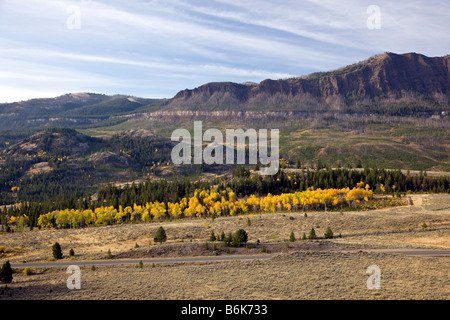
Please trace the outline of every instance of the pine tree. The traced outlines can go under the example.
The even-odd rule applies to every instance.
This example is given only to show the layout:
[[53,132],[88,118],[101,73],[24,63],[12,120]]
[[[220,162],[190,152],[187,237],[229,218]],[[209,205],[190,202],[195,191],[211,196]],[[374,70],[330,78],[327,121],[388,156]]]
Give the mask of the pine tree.
[[53,258],[58,259],[62,259],[63,257],[61,247],[59,243],[57,242],[55,242],[52,247]]
[[11,283],[13,279],[13,272],[9,261],[6,261],[0,270],[0,282],[3,283]]
[[293,230],[290,235],[289,241],[292,242],[294,242],[296,240],[295,237]]
[[246,243],[248,240],[248,235],[246,231],[242,229],[237,230],[232,237],[232,240],[233,246],[239,247],[242,243]]
[[332,239],[333,237],[333,233],[330,227],[328,227],[324,235],[325,237],[325,239]]
[[317,238],[314,228],[312,228],[309,234],[308,240],[309,239],[315,239]]
[[209,242],[213,242],[217,240],[217,239],[214,233],[214,230],[212,230],[210,236],[209,240],[211,241]]
[[225,246],[227,246],[231,245],[232,241],[233,241],[233,237],[231,233],[232,232],[229,232],[227,237],[225,237],[223,241]]
[[167,240],[166,232],[165,231],[163,227],[159,227],[154,237],[154,241],[156,242],[160,242],[160,244],[161,244]]

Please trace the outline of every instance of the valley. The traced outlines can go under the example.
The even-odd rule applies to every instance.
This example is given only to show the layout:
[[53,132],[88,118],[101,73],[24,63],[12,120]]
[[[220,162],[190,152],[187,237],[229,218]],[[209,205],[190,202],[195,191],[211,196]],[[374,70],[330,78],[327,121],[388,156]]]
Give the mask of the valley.
[[[302,212],[260,214],[212,219],[194,219],[176,222],[124,225],[75,229],[26,231],[0,235],[7,252],[7,257],[15,267],[14,282],[0,295],[0,299],[75,299],[80,300],[91,299],[204,299],[221,300],[284,299],[288,300],[307,299],[409,299],[427,299],[448,300],[450,296],[448,256],[407,256],[395,252],[400,250],[425,249],[431,252],[450,251],[450,216],[448,195],[412,195],[410,205],[373,211],[309,212],[306,218]],[[51,244],[56,241],[60,242],[64,255],[63,262],[81,266],[81,290],[68,290],[66,286],[66,267],[32,267],[31,275],[23,275],[22,270],[30,263],[41,263],[51,259]],[[211,232],[232,231],[244,228],[248,233],[248,246],[226,247],[220,242],[209,241]],[[371,265],[378,265],[381,271],[381,290],[368,290],[366,269]],[[224,257],[229,262],[171,262],[170,258]],[[154,243],[153,236],[160,225],[166,229],[168,239],[164,244]],[[318,236],[316,240],[300,240],[301,234],[308,231],[315,227]],[[323,239],[323,233],[329,225],[335,233],[334,239]],[[256,256],[254,260],[239,260],[241,255]],[[289,241],[289,234],[294,231],[296,241]],[[106,259],[107,250],[112,251],[113,259]],[[134,259],[135,263],[120,265],[128,259]],[[72,248],[76,254],[69,258],[68,251]],[[139,260],[149,261],[139,268]],[[214,251],[214,243],[222,248]],[[266,255],[268,259],[257,259],[261,255]],[[267,249],[266,253],[261,252],[262,245]],[[251,225],[247,225],[247,218],[251,219]],[[426,221],[428,228],[421,227]],[[100,261],[108,262],[104,266]]]
[[[396,54],[387,52],[339,69],[286,79],[267,79],[258,83],[213,82],[180,91],[172,98],[156,99],[82,92],[55,97],[0,104],[0,263],[12,263],[14,280],[0,288],[0,300],[33,299],[290,299],[450,299],[448,252],[450,248],[450,95],[450,56],[430,57],[415,53]],[[279,130],[280,162],[276,175],[263,176],[261,163],[176,165],[171,154],[176,143],[170,137],[176,129],[185,129],[194,137],[194,121],[202,121],[203,132],[208,129]],[[81,265],[82,290],[68,290],[66,268],[58,262]],[[367,288],[367,267],[378,265],[382,273],[381,291]],[[63,258],[52,256],[52,247],[57,241],[62,248]],[[166,235],[156,236],[161,227]],[[428,251],[445,254],[427,255]]]

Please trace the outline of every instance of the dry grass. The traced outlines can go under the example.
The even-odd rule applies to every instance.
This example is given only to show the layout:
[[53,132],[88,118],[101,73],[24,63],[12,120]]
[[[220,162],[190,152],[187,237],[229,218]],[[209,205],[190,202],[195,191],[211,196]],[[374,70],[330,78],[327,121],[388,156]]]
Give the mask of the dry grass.
[[[58,240],[66,257],[70,248],[75,250],[75,260],[104,259],[109,248],[116,258],[139,258],[181,256],[212,255],[212,250],[205,251],[203,247],[213,229],[218,236],[222,231],[226,233],[242,228],[248,232],[251,247],[234,249],[234,253],[261,253],[261,244],[265,245],[271,253],[277,252],[282,254],[270,260],[220,263],[174,264],[161,264],[153,268],[147,264],[141,269],[130,266],[100,266],[94,271],[87,267],[82,269],[82,290],[68,290],[66,286],[67,275],[64,269],[37,270],[30,276],[26,276],[19,270],[6,291],[0,293],[0,299],[364,299],[450,299],[450,270],[449,257],[407,257],[398,255],[372,252],[368,249],[419,248],[450,249],[450,195],[418,195],[411,197],[415,205],[363,212],[308,212],[305,218],[303,213],[282,213],[201,220],[115,226],[70,230],[39,230],[9,234],[0,234],[0,243],[8,252],[0,261],[9,260],[13,263],[47,260],[51,255],[51,245]],[[292,230],[297,239],[313,227],[321,238],[329,225],[335,234],[343,236],[331,240],[301,241],[289,242],[289,248],[285,245]],[[370,290],[366,288],[367,266],[377,264],[382,270],[382,290]],[[161,224],[168,234],[168,242],[162,245],[153,244],[153,235]],[[425,229],[421,228],[424,222],[429,226]],[[247,218],[251,219],[251,225],[247,226]],[[258,239],[262,242],[259,246],[255,244]]]

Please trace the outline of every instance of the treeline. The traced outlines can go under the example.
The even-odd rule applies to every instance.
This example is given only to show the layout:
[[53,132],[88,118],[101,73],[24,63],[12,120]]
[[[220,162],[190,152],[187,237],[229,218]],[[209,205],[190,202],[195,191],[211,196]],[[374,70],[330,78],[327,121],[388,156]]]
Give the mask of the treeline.
[[142,205],[146,203],[155,201],[164,202],[176,202],[184,197],[192,195],[196,189],[208,189],[215,185],[218,191],[233,190],[239,198],[246,197],[254,194],[259,196],[271,193],[275,195],[298,191],[305,191],[309,188],[318,189],[333,189],[354,188],[361,182],[371,186],[375,192],[392,193],[396,195],[407,192],[433,192],[437,193],[450,192],[450,176],[429,177],[423,172],[418,175],[404,174],[399,170],[370,169],[366,168],[361,170],[343,169],[333,169],[329,168],[316,171],[304,170],[298,173],[291,173],[281,169],[276,175],[270,176],[250,175],[248,170],[238,167],[234,172],[234,178],[227,180],[215,179],[209,182],[190,182],[185,179],[180,179],[170,182],[166,180],[154,181],[128,185],[123,188],[111,185],[99,189],[96,206],[112,206],[117,209],[135,204]]
[[[144,206],[149,203],[162,203],[167,207],[167,203],[178,203],[184,198],[192,197],[196,190],[206,190],[215,189],[218,193],[227,192],[231,189],[238,199],[244,199],[253,195],[259,197],[269,194],[277,195],[320,189],[324,190],[333,189],[356,188],[359,184],[369,185],[374,193],[387,194],[398,196],[407,192],[433,192],[437,193],[450,192],[450,176],[430,177],[424,171],[417,175],[405,174],[398,170],[371,169],[367,168],[359,170],[351,169],[333,169],[327,168],[315,171],[306,169],[293,172],[286,170],[281,170],[274,176],[249,175],[249,169],[237,168],[234,172],[234,178],[226,180],[216,179],[209,181],[193,181],[183,178],[170,181],[164,179],[130,184],[120,187],[111,184],[98,188],[95,200],[81,190],[77,191],[76,187],[77,181],[66,181],[74,187],[71,192],[62,192],[57,196],[58,188],[70,190],[67,186],[49,183],[47,191],[52,196],[43,201],[22,202],[20,206],[0,207],[0,221],[4,226],[8,217],[27,215],[30,228],[36,227],[39,216],[46,213],[58,210],[90,210],[94,212],[99,208],[110,207],[119,212],[123,208],[136,206]],[[27,197],[33,198],[31,185],[27,192]],[[48,185],[43,180],[36,185]],[[43,175],[35,179],[43,178],[49,175]],[[64,170],[53,174],[63,174]]]
[[314,171],[307,169],[297,173],[289,173],[284,170],[280,170],[277,175],[263,177],[242,175],[238,178],[227,181],[221,184],[220,189],[232,188],[239,196],[246,196],[250,194],[256,194],[260,195],[269,193],[276,194],[284,193],[294,191],[304,191],[311,187],[315,189],[346,188],[351,188],[356,187],[359,182],[370,185],[377,192],[381,191],[381,185],[388,193],[404,193],[408,191],[415,192],[428,192],[441,193],[450,192],[450,176],[429,177],[425,172],[421,172],[417,175],[405,174],[398,170],[389,170],[373,168],[367,168],[359,170],[347,169],[332,169],[328,167],[327,168]]
[[[220,216],[231,216],[250,213],[256,213],[285,212],[301,210],[316,210],[336,207],[351,206],[365,208],[373,196],[373,191],[369,190],[370,186],[363,186],[361,182],[357,188],[333,189],[321,190],[321,189],[275,195],[268,194],[267,196],[259,197],[252,195],[245,199],[237,199],[235,193],[229,189],[219,193],[215,189],[205,190],[196,190],[193,196],[184,198],[177,202],[153,202],[125,207],[121,206],[117,209],[112,206],[104,206],[91,210],[56,210],[40,215],[37,223],[40,228],[81,228],[89,226],[96,226],[129,223],[145,223],[170,219],[199,218],[214,218]],[[24,228],[28,222],[28,216],[10,217],[8,224],[20,229]]]
[[203,190],[211,188],[214,182],[200,181],[191,181],[187,179],[177,179],[170,182],[164,179],[157,181],[149,181],[137,184],[134,183],[126,185],[122,188],[111,184],[100,188],[97,193],[97,199],[94,204],[94,207],[107,206],[112,206],[117,209],[121,206],[123,207],[132,206],[136,204],[142,205],[151,202],[178,202],[183,198],[194,194],[195,190],[201,189]]

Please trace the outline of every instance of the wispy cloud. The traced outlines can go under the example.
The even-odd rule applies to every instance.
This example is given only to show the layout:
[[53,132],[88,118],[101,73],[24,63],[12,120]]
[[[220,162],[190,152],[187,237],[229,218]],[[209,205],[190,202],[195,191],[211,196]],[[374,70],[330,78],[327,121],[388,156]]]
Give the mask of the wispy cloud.
[[[418,52],[433,56],[448,54],[450,43],[447,33],[449,29],[450,5],[446,0],[393,1],[380,0],[377,4],[381,9],[382,29],[370,31],[366,26],[368,1],[294,0],[269,1],[265,0],[213,0],[209,1],[191,0],[112,1],[92,0],[75,1],[29,0],[23,1],[3,0],[0,5],[0,60],[2,67],[0,74],[0,102],[21,97],[21,88],[27,98],[31,92],[71,92],[83,90],[97,92],[130,94],[149,97],[171,97],[179,90],[193,87],[212,81],[258,82],[267,78],[284,78],[337,68],[385,51],[402,52]],[[67,28],[71,5],[79,9],[80,29]],[[6,97],[6,91],[13,93]]]

